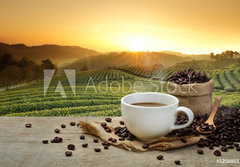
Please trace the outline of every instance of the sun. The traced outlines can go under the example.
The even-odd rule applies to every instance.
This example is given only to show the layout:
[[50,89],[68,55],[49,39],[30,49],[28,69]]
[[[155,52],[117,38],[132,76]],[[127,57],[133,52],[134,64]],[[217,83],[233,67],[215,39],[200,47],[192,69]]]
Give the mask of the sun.
[[146,39],[138,37],[134,37],[136,38],[129,39],[129,49],[132,51],[146,51],[148,50],[147,46],[148,44],[146,40]]

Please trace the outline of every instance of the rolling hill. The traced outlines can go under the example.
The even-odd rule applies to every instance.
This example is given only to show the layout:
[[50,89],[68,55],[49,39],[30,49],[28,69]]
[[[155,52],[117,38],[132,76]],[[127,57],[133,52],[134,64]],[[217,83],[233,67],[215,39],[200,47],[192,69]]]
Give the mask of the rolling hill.
[[42,60],[45,59],[49,58],[55,63],[58,65],[61,65],[67,62],[72,62],[80,58],[85,58],[89,56],[96,55],[100,54],[100,53],[94,50],[92,50],[84,48],[77,46],[66,46],[52,45],[46,44],[48,45],[33,46],[29,46],[22,44],[15,44],[11,45],[3,43],[0,42],[0,55],[2,55],[6,53],[12,54],[13,58],[17,60],[21,59],[21,58],[25,57],[38,63]]
[[109,67],[107,66],[117,66],[115,67],[124,66],[143,66],[150,67],[156,64],[160,64],[164,66],[164,67],[168,67],[172,66],[177,63],[189,60],[192,60],[193,58],[179,56],[173,55],[175,54],[170,54],[158,52],[111,52],[113,53],[108,53],[95,56],[91,56],[87,58],[82,58],[76,61],[75,62],[65,66],[62,68],[69,69],[76,69],[77,71],[81,71],[81,70],[85,65],[89,69],[94,70],[105,69]]

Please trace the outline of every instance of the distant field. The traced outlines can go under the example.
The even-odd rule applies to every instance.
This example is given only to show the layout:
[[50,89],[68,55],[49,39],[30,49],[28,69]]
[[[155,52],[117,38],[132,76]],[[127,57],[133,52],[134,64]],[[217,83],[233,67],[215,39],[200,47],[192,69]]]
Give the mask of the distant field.
[[[120,106],[120,99],[125,95],[136,91],[141,92],[151,91],[166,92],[166,81],[161,82],[155,79],[160,78],[165,80],[174,73],[179,71],[173,68],[163,69],[139,68],[141,67],[133,68],[123,69],[118,69],[94,71],[89,71],[77,73],[76,95],[74,95],[66,77],[67,76],[55,76],[52,81],[45,96],[43,92],[43,81],[39,81],[22,87],[0,92],[0,115],[3,116],[110,116],[121,115]],[[240,68],[229,66],[230,67],[220,70],[200,70],[215,80],[215,86],[213,98],[218,95],[222,95],[223,99],[222,103],[223,105],[240,107],[239,101],[240,97]],[[54,92],[59,81],[62,83],[67,97],[66,98],[62,98],[59,92]],[[131,83],[132,87],[135,83],[135,91],[130,85]],[[155,80],[147,79],[154,76]],[[107,78],[109,82],[103,82]],[[142,85],[137,81],[141,81]]]

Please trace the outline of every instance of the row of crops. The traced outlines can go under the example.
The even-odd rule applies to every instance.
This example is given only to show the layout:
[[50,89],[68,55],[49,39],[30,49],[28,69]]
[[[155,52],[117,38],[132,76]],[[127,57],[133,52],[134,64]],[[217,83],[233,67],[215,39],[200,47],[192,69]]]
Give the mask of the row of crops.
[[[17,88],[5,91],[0,93],[0,116],[91,116],[114,116],[121,115],[120,106],[120,99],[127,94],[122,92],[114,93],[109,92],[103,93],[96,92],[92,87],[85,91],[90,77],[95,81],[102,81],[107,79],[111,81],[120,81],[123,77],[131,82],[136,82],[144,76],[143,83],[149,80],[145,78],[155,78],[154,82],[158,82],[158,79],[165,80],[179,70],[175,68],[168,68],[166,69],[158,68],[134,67],[128,67],[130,68],[108,70],[90,71],[77,73],[76,79],[77,83],[76,88],[76,95],[74,95],[66,77],[67,76],[55,76],[49,86],[46,94],[44,96],[43,81],[39,81]],[[233,106],[239,106],[239,100],[240,80],[240,67],[230,67],[219,70],[202,70],[200,71],[213,79],[215,84],[215,93],[221,94],[224,93],[225,98],[222,104],[229,104]],[[62,82],[67,97],[63,98],[60,93],[55,91],[58,81]],[[147,89],[147,90],[140,89],[140,91],[156,91],[156,86],[149,84],[143,87]],[[112,89],[115,90],[119,89],[118,85],[112,85]],[[104,85],[102,85],[101,89],[106,89]],[[165,88],[162,92],[166,92]],[[162,82],[165,84],[166,87],[166,82]],[[127,90],[129,87],[125,87]]]
[[[99,70],[97,71],[86,71],[77,73],[76,80],[77,83],[85,82],[89,82],[90,78],[91,79],[94,81],[102,81],[107,79],[108,80],[122,80],[123,76],[125,80],[126,79],[132,79],[135,77],[133,76],[128,74],[122,71],[116,70]],[[54,79],[58,81],[59,80],[66,80],[67,83],[66,77],[65,75],[61,75],[54,78]]]
[[138,66],[134,66],[132,67],[128,67],[116,68],[119,70],[135,75],[141,77],[147,78],[151,78],[151,77],[156,71],[156,70],[160,69],[158,67],[154,67]]

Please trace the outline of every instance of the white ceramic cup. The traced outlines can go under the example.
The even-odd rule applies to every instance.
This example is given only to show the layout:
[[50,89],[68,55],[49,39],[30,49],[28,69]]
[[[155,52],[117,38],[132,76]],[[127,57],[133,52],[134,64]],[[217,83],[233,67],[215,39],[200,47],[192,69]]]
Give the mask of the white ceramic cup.
[[[131,133],[141,140],[148,140],[167,135],[170,132],[176,129],[181,129],[186,127],[190,125],[194,118],[193,112],[189,109],[185,107],[178,107],[179,103],[179,99],[174,96],[167,94],[152,92],[147,92],[143,93],[136,93],[124,96],[121,100],[121,108],[123,120],[126,126]],[[181,111],[186,113],[188,117],[188,122],[184,124],[180,125],[175,125],[177,117],[177,113]],[[132,105],[130,104],[137,103],[143,103],[141,102],[162,103],[167,105],[165,106],[155,107],[151,107]]]

